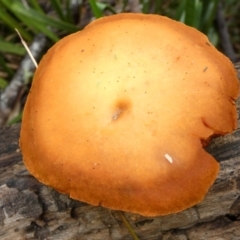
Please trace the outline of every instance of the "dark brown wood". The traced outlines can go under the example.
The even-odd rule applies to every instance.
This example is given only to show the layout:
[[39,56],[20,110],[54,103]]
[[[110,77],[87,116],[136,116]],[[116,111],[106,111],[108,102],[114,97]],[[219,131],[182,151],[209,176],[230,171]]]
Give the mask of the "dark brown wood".
[[[79,239],[83,240],[96,239],[102,240],[113,239],[132,239],[122,222],[117,212],[100,207],[95,207],[71,199],[40,183],[28,173],[23,163],[18,143],[20,124],[9,127],[0,128],[0,240],[28,240],[33,239],[50,240],[75,240]],[[140,216],[136,214],[124,213],[135,230],[140,239],[159,240],[159,239],[168,240],[240,240],[240,129],[237,129],[234,133],[214,140],[208,149],[220,162],[221,170],[216,181],[203,201],[198,205],[180,213],[162,217],[149,218]]]

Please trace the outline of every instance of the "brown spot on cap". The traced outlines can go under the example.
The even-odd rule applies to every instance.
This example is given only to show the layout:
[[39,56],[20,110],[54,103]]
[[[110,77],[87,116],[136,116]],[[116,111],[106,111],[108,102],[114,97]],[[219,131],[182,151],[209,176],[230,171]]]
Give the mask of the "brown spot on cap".
[[112,120],[114,121],[118,119],[124,115],[125,113],[130,111],[131,105],[131,101],[129,99],[125,98],[126,99],[118,99],[115,104],[114,107],[114,112],[112,116]]

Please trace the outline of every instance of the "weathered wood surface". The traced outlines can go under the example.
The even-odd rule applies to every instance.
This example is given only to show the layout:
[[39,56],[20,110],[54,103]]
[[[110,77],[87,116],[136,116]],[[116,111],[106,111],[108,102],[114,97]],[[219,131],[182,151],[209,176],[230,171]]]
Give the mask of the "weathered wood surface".
[[[52,189],[41,184],[30,175],[23,164],[21,154],[18,145],[19,131],[20,125],[16,125],[11,127],[0,128],[0,240],[27,240],[31,239],[50,240],[75,240],[79,239],[83,240],[132,239],[121,220],[117,212],[100,207],[95,207],[76,201],[70,199],[66,196],[58,193]],[[221,166],[221,171],[215,183],[205,198],[203,202],[194,207],[180,213],[163,217],[147,218],[135,214],[125,213],[126,216],[134,228],[140,239],[144,239],[157,240],[161,239],[166,240],[238,240],[240,239],[240,128],[232,134],[215,140],[208,149],[220,162]]]

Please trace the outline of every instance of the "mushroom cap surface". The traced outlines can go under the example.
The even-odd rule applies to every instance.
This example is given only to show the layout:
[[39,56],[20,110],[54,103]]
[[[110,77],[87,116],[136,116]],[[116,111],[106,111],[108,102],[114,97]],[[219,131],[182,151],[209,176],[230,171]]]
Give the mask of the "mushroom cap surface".
[[178,22],[162,16],[127,13],[102,18],[90,24],[83,30],[65,37],[54,45],[42,59],[36,71],[31,89],[24,110],[20,138],[20,145],[26,167],[39,181],[73,198],[95,205],[101,205],[108,208],[138,213],[147,216],[164,215],[181,211],[194,205],[201,201],[216,178],[219,170],[219,163],[203,148],[212,137],[229,133],[235,129],[237,116],[235,103],[239,89],[238,80],[232,62],[212,46],[206,36],[194,29]]

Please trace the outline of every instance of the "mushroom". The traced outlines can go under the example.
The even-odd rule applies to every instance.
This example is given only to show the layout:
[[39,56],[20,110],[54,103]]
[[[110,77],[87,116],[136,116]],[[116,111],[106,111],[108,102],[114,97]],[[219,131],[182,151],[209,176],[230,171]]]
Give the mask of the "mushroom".
[[235,129],[237,116],[235,102],[238,96],[239,84],[232,63],[211,44],[206,36],[195,29],[163,16],[125,13],[101,18],[91,23],[83,30],[65,37],[54,45],[42,59],[36,72],[23,114],[20,138],[20,145],[26,167],[39,181],[73,198],[94,205],[99,205],[112,209],[137,213],[147,216],[164,215],[181,211],[198,203],[202,200],[215,180],[219,170],[219,163],[204,148],[212,137],[227,134]]

